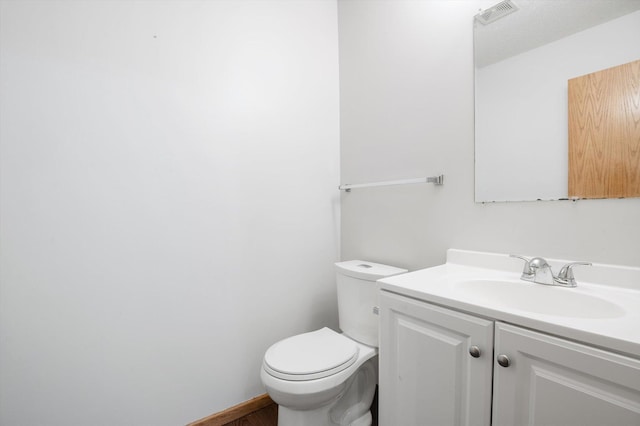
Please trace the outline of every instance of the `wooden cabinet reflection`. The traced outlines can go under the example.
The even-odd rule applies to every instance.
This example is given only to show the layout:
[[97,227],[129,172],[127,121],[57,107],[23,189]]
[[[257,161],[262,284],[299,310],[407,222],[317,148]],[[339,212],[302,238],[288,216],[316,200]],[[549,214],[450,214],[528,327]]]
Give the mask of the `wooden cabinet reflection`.
[[605,198],[640,197],[640,60],[632,62],[568,80],[569,171],[568,190],[569,197],[582,198]]

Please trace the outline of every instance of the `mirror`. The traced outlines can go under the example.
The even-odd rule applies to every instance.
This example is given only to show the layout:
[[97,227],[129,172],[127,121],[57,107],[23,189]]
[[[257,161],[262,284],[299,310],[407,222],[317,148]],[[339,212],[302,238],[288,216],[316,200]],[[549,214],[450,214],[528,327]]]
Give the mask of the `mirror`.
[[[640,59],[640,0],[504,0],[492,18],[489,7],[480,12],[474,21],[475,107],[475,202],[543,200],[568,199],[568,80],[608,68]],[[514,8],[500,17],[501,9]]]

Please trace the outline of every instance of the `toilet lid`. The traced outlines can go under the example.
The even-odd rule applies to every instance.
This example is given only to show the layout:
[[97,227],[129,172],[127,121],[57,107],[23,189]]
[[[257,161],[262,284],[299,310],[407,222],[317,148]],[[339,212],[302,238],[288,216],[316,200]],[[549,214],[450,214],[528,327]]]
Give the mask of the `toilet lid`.
[[358,356],[359,349],[356,343],[350,339],[326,327],[319,330],[294,336],[273,344],[267,351],[264,358],[264,366],[266,371],[273,376],[287,380],[311,380],[329,376],[337,373],[347,368],[355,362]]

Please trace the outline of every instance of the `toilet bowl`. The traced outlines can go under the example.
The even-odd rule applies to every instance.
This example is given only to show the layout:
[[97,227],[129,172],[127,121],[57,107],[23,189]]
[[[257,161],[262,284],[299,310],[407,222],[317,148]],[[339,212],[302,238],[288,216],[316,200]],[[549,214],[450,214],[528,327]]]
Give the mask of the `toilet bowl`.
[[377,305],[378,291],[377,279],[405,272],[407,270],[360,260],[336,263],[338,290],[339,320],[342,333],[326,328],[290,337],[273,344],[265,353],[261,374],[261,379],[270,397],[279,405],[278,416],[278,426],[370,426],[372,422],[371,407],[377,383],[378,318],[374,309]]
[[354,422],[366,415],[370,416],[370,407],[374,396],[377,379],[377,349],[357,342],[328,328],[324,328],[316,331],[291,337],[275,344],[265,353],[261,378],[270,397],[279,405],[278,426],[301,425],[346,425],[359,424]]

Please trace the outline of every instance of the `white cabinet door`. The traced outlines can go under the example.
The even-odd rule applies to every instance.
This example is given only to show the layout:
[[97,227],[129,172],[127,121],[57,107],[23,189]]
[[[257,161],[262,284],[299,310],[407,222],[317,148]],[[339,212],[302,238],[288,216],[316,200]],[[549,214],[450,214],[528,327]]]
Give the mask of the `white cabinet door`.
[[506,324],[496,323],[496,359],[502,355],[509,357],[509,364],[506,368],[497,364],[494,368],[494,381],[493,426],[534,425],[547,426],[640,426],[640,361],[624,356]]
[[[379,409],[381,426],[463,426],[474,425],[489,426],[491,421],[491,396],[493,349],[493,322],[412,299],[383,291],[380,300],[380,340]],[[480,352],[477,358],[470,354],[470,349],[476,345]]]

